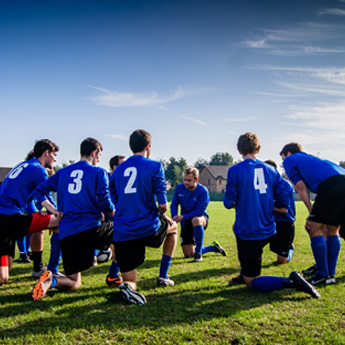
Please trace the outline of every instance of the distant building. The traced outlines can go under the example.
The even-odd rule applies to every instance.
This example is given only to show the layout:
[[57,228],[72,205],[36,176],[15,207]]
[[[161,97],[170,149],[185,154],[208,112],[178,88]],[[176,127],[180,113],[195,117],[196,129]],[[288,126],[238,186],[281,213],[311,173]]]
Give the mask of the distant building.
[[0,167],[0,185],[1,185],[7,175],[12,168],[2,167]]
[[211,192],[221,193],[225,192],[226,185],[227,179],[227,173],[230,166],[223,166],[207,165],[202,168],[202,169],[199,175],[199,182],[203,185]]

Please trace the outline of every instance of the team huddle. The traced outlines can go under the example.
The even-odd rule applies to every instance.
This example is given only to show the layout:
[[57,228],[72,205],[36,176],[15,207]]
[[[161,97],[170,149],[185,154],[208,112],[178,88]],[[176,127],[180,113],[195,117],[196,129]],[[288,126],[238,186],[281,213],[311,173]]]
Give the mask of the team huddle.
[[[11,170],[0,187],[0,286],[8,281],[15,252],[15,243],[30,235],[42,238],[43,230],[50,229],[54,231],[51,242],[52,248],[48,268],[42,266],[42,241],[33,241],[34,277],[40,277],[31,292],[34,301],[42,300],[50,289],[75,290],[81,286],[81,272],[93,266],[95,251],[112,250],[112,260],[106,280],[107,285],[119,287],[121,295],[127,302],[140,305],[147,303],[145,297],[137,291],[137,268],[145,261],[145,247],[162,248],[162,255],[156,287],[174,286],[174,282],[168,274],[177,243],[178,223],[182,226],[180,237],[183,254],[197,263],[203,261],[203,254],[211,252],[226,256],[226,252],[216,240],[209,246],[204,246],[204,233],[208,225],[209,216],[206,211],[209,201],[209,191],[199,183],[199,171],[191,166],[184,171],[184,182],[177,186],[170,206],[171,218],[167,216],[168,205],[163,167],[161,163],[150,159],[152,136],[144,130],[136,130],[130,135],[129,144],[133,155],[125,160],[124,156],[116,156],[116,161],[109,161],[112,171],[110,175],[102,168],[97,167],[103,147],[97,139],[87,138],[80,144],[80,161],[59,170],[49,178],[47,169],[52,169],[59,147],[50,140],[44,139],[36,142],[31,158],[20,163]],[[263,249],[268,243],[271,250],[277,254],[277,262],[283,264],[290,260],[294,250],[293,240],[294,236],[295,206],[293,186],[281,177],[273,160],[264,162],[256,159],[261,147],[256,134],[246,133],[238,137],[237,148],[244,160],[229,168],[223,206],[228,209],[235,208],[236,215],[233,227],[241,270],[240,275],[231,279],[235,283],[243,283],[251,290],[268,291],[290,288],[305,292],[315,298],[321,297],[314,285],[335,283],[336,267],[341,245],[339,234],[345,219],[345,170],[336,164],[305,153],[299,143],[291,143],[284,146],[280,153],[287,176],[296,189],[309,212],[305,227],[310,236],[315,265],[302,273],[312,275],[308,280],[295,270],[287,277],[260,276]],[[61,254],[63,262],[64,274],[59,273],[57,269]],[[311,202],[309,191],[317,194],[315,202]],[[56,204],[52,195],[53,191],[57,195]],[[37,212],[42,206],[46,211]]]

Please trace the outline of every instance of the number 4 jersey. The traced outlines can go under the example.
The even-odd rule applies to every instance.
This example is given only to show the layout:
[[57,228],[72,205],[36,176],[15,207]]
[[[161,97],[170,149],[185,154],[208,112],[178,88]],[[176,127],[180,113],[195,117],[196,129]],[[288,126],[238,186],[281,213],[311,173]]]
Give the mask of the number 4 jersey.
[[224,204],[226,208],[236,207],[236,218],[234,226],[234,233],[240,238],[246,240],[259,240],[267,238],[275,234],[274,205],[279,208],[288,208],[290,199],[289,194],[284,186],[282,178],[277,170],[261,161],[250,159],[246,159],[242,162],[237,164],[229,169],[228,173],[226,190],[224,198]]
[[109,183],[107,173],[103,168],[93,166],[86,161],[82,160],[57,171],[56,174],[51,177],[46,181],[40,184],[34,191],[34,196],[37,200],[39,204],[46,199],[46,195],[49,191],[53,191],[57,192],[57,196],[58,210],[63,212],[63,217],[60,222],[59,235],[60,240],[65,237],[91,229],[101,224],[101,212],[107,213],[112,211],[115,208],[110,199],[109,188]]
[[161,163],[144,157],[140,155],[134,155],[129,158],[118,166],[113,173],[113,183],[110,188],[112,197],[116,210],[114,218],[114,241],[119,242],[147,237],[155,233],[159,229],[160,225],[155,197],[157,198],[158,204],[167,204],[166,193],[166,186],[163,169]]

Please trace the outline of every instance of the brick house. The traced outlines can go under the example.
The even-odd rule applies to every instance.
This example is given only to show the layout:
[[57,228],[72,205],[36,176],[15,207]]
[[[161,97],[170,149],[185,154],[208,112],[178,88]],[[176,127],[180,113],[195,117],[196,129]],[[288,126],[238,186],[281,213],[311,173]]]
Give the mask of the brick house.
[[223,193],[225,190],[227,179],[227,173],[230,166],[223,166],[207,165],[202,168],[202,169],[199,175],[199,182],[206,187],[209,191],[210,192]]
[[4,167],[0,167],[0,185],[1,185],[7,175],[12,168]]

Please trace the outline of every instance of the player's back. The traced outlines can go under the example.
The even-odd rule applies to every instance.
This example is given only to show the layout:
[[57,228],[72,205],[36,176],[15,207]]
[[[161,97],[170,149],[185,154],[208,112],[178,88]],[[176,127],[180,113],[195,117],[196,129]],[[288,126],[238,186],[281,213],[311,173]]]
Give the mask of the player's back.
[[155,200],[155,195],[159,204],[166,204],[166,187],[163,170],[161,163],[144,157],[140,155],[133,155],[117,167],[114,173],[114,201],[116,210],[114,218],[114,240],[121,241],[144,237],[152,235],[159,227],[158,209]]
[[31,160],[22,162],[17,165],[9,172],[1,186],[0,195],[0,213],[5,214],[24,213],[27,206],[31,200],[31,193],[37,185],[48,178],[48,175],[46,170],[35,157]]

